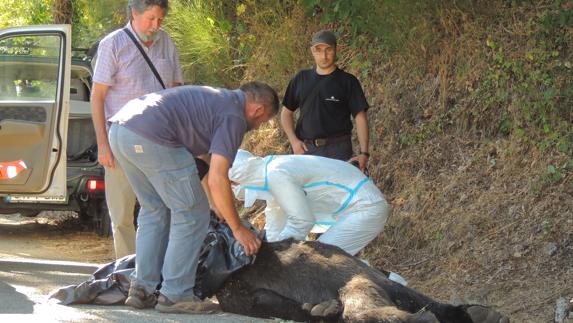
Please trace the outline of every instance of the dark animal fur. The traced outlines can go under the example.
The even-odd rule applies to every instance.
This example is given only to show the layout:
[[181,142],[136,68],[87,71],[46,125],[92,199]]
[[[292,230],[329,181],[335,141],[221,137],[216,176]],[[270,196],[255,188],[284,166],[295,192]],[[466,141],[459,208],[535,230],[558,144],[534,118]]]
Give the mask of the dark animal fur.
[[255,263],[233,274],[216,295],[223,311],[264,318],[275,317],[298,321],[390,322],[427,322],[462,323],[466,322],[499,323],[510,323],[507,319],[489,308],[477,305],[464,305],[456,306],[440,303],[412,289],[391,281],[382,273],[370,267],[336,247],[315,242],[305,242],[289,240],[270,243],[264,243],[260,250]]

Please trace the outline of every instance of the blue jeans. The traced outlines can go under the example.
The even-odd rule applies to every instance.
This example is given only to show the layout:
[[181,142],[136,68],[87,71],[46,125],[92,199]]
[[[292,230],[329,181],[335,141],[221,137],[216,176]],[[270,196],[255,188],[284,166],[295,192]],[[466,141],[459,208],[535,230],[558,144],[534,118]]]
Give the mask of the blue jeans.
[[197,168],[192,154],[184,147],[174,148],[152,142],[120,125],[114,123],[109,130],[109,139],[114,156],[124,170],[141,206],[138,217],[138,227],[136,235],[136,269],[132,276],[132,284],[142,287],[149,293],[154,292],[163,274],[163,280],[160,292],[174,302],[192,298],[199,253],[207,232],[209,217],[209,207],[207,198],[202,188],[197,172]]

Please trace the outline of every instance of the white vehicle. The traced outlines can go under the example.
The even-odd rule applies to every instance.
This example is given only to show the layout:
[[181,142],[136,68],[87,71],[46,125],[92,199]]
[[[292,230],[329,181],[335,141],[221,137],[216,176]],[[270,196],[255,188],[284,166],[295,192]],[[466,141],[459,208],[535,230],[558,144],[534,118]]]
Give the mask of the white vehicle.
[[78,212],[81,219],[92,221],[99,234],[110,235],[110,222],[105,200],[103,174],[103,169],[97,162],[97,149],[89,102],[92,70],[88,57],[80,58],[72,57],[71,25],[48,25],[9,28],[0,30],[0,213],[19,213],[33,217],[43,210],[69,210]]

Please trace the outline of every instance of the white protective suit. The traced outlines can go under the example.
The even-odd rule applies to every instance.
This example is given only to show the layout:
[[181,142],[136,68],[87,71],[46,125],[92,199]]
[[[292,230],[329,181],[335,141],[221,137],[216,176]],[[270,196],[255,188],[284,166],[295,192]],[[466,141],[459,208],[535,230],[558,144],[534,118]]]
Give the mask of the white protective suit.
[[378,235],[382,230],[386,221],[389,209],[383,195],[373,182],[354,166],[344,161],[309,155],[273,155],[263,158],[254,156],[245,150],[240,149],[229,173],[230,180],[238,184],[234,189],[235,195],[245,200],[245,207],[251,206],[257,198],[267,201],[265,230],[269,241],[274,241],[290,238],[304,240],[314,227],[313,232],[324,232],[317,241],[338,246],[352,255],[356,254]]

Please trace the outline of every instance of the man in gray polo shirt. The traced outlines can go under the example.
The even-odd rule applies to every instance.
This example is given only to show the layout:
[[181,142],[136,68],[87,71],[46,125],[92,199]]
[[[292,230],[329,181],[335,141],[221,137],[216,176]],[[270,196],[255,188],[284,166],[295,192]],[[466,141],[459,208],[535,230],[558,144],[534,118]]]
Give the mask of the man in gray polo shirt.
[[209,204],[205,193],[201,186],[193,156],[211,154],[208,183],[213,203],[232,230],[235,237],[243,247],[247,255],[256,254],[261,243],[255,234],[241,224],[234,203],[228,171],[246,132],[259,126],[277,114],[279,106],[278,96],[272,88],[261,82],[250,82],[235,90],[198,86],[183,86],[149,94],[129,102],[111,119],[112,125],[109,132],[111,149],[125,173],[141,205],[136,240],[136,266],[126,304],[138,308],[152,307],[156,301],[154,293],[162,275],[163,281],[155,309],[164,312],[190,313],[210,310],[209,304],[199,300],[193,293],[199,251],[206,234],[209,220]]

